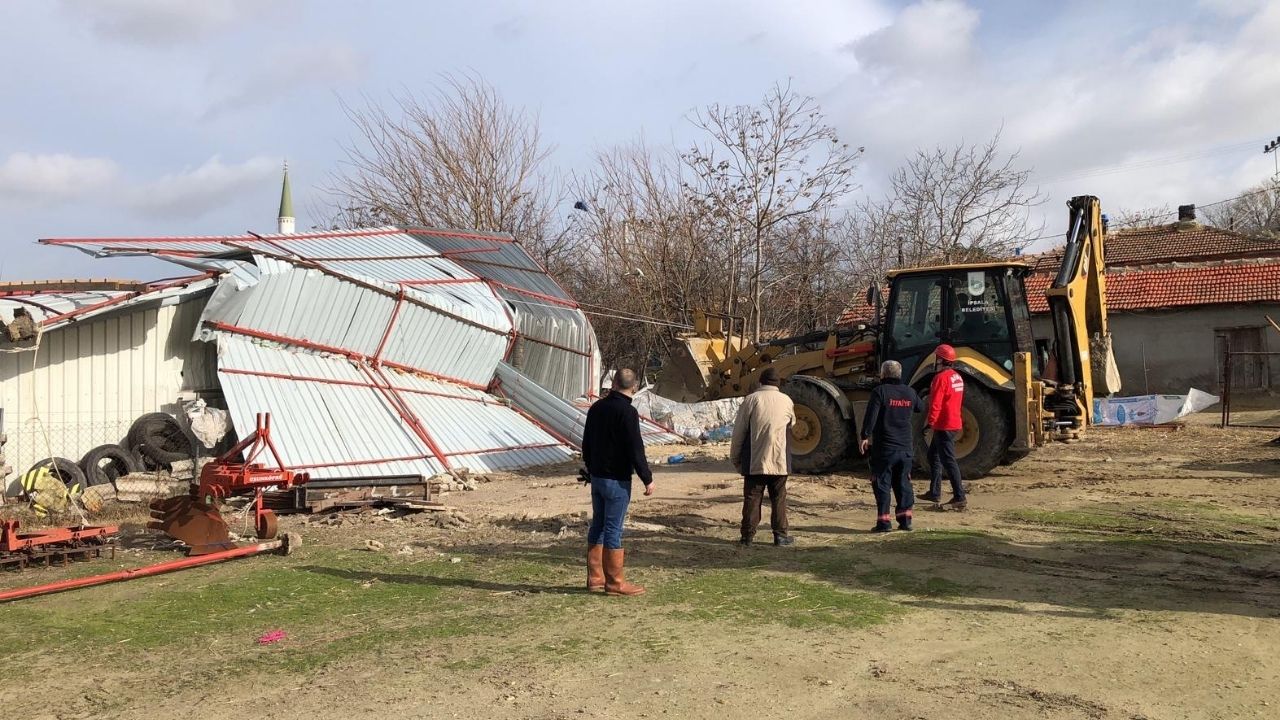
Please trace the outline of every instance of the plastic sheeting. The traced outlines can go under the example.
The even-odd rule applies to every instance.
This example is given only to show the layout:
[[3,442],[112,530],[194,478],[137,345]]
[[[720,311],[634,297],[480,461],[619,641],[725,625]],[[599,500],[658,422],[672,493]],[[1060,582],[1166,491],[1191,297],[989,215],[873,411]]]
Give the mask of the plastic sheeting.
[[1150,395],[1115,398],[1094,398],[1094,425],[1106,426],[1161,425],[1170,423],[1186,415],[1202,411],[1220,402],[1218,397],[1193,388],[1185,395]]
[[741,397],[698,403],[679,403],[660,396],[648,390],[643,390],[635,396],[634,403],[641,414],[667,426],[685,439],[713,442],[729,439],[737,412],[742,402]]

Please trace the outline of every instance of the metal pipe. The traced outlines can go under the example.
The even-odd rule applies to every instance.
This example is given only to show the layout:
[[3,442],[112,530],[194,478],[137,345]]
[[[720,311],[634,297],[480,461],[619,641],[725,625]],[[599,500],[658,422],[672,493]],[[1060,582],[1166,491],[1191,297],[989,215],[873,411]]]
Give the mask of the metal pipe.
[[109,573],[0,592],[0,602],[4,602],[65,591],[151,576],[258,554],[265,552],[279,550],[285,555],[291,550],[287,534],[284,538],[202,555],[187,557],[183,559]]

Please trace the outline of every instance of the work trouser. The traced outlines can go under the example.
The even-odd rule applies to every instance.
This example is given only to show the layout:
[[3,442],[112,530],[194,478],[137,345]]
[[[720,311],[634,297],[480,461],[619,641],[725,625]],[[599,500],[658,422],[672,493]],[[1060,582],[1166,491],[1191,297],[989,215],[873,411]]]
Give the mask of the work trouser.
[[955,453],[955,439],[960,431],[946,431],[934,430],[928,453],[931,470],[930,493],[935,497],[941,497],[942,478],[945,471],[950,481],[953,495],[956,500],[964,500],[965,496],[960,470]]
[[588,532],[588,545],[603,545],[607,549],[615,550],[623,548],[621,544],[624,519],[629,505],[631,493],[631,482],[591,476],[592,517]]
[[741,529],[742,537],[748,539],[754,537],[761,519],[763,496],[767,489],[771,506],[771,527],[775,536],[786,536],[788,531],[786,500],[787,475],[746,475],[744,479],[744,496]]
[[890,527],[895,515],[890,514],[890,499],[896,500],[896,518],[900,525],[910,524],[914,502],[914,494],[910,480],[910,474],[913,458],[911,452],[898,450],[888,453],[881,457],[872,457],[871,468],[873,475],[873,489],[877,506],[877,527]]

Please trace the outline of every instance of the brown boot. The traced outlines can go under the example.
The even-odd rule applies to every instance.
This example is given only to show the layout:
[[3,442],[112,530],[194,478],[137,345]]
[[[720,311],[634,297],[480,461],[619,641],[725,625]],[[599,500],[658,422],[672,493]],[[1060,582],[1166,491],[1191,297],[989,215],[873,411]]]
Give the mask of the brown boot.
[[587,556],[587,588],[589,592],[604,592],[606,586],[603,562],[603,545],[589,545]]
[[633,596],[645,593],[645,588],[626,582],[624,572],[624,549],[605,549],[604,554],[604,565],[606,580],[606,590],[609,595],[622,596]]

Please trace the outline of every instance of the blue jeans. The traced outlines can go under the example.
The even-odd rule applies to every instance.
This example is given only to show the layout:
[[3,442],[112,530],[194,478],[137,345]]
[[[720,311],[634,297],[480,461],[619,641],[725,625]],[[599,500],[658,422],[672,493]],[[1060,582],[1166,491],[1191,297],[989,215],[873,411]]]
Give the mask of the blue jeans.
[[588,545],[603,544],[607,550],[621,549],[623,522],[629,505],[631,493],[631,482],[592,476],[591,480],[592,518],[588,533]]

